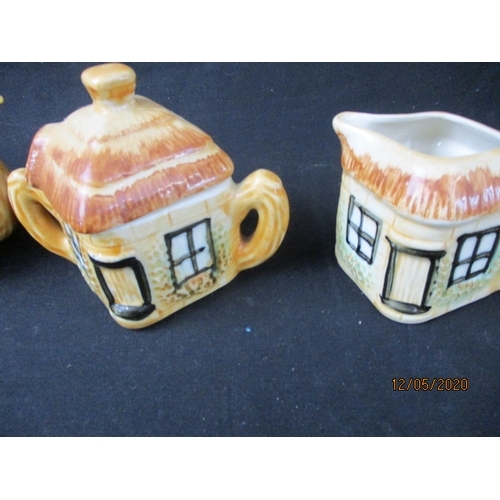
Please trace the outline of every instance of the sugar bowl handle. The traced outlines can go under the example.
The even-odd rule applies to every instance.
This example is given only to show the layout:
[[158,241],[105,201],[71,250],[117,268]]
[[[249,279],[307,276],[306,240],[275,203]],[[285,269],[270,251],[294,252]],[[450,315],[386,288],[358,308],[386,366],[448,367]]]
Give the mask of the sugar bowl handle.
[[9,175],[8,182],[8,192],[10,201],[16,216],[32,237],[48,250],[71,261],[71,262],[76,263],[69,239],[55,215],[49,202],[41,191],[30,186],[27,182],[24,168],[15,170]]
[[[253,267],[265,261],[275,253],[282,241],[287,230],[289,219],[289,205],[286,193],[278,176],[267,170],[259,169],[248,176],[237,186],[234,201],[234,237],[237,241],[235,260],[237,268],[241,270]],[[258,214],[258,222],[255,231],[249,236],[244,236],[241,232],[241,223],[253,208]]]

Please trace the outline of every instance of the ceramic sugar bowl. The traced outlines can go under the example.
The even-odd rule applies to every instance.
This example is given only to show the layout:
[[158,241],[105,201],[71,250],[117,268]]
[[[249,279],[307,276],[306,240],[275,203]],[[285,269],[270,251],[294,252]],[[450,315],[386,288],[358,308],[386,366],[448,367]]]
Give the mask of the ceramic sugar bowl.
[[7,178],[9,173],[4,164],[0,160],[0,240],[4,239],[10,235],[15,225],[15,218],[8,199],[7,186]]
[[[177,115],[148,99],[135,94],[135,72],[123,64],[106,64],[86,69],[82,75],[82,80],[94,103],[76,111],[61,123],[45,125],[34,137],[25,169],[14,171],[9,178],[9,196],[18,218],[35,239],[49,250],[77,264],[90,287],[109,309],[111,316],[125,328],[140,328],[150,325],[226,284],[242,270],[257,265],[273,255],[285,235],[289,218],[288,200],[279,178],[268,170],[256,170],[237,186],[232,180],[233,164],[227,154],[219,148],[207,134]],[[258,212],[258,222],[254,233],[248,237],[242,235],[240,225],[251,209]]]
[[346,112],[334,117],[333,125],[341,143],[343,173],[337,220],[336,254],[339,264],[383,314],[394,320],[407,323],[423,322],[479,299],[500,289],[500,132],[474,121],[449,113],[431,112],[402,115],[380,115]]

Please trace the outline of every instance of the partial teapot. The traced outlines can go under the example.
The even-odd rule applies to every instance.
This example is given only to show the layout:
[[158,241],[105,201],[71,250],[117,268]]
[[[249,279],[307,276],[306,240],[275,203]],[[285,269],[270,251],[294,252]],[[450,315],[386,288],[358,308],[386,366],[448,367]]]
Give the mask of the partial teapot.
[[[130,67],[120,64],[105,64],[86,69],[82,75],[82,81],[93,100],[93,104],[76,111],[60,123],[46,125],[35,135],[25,169],[14,171],[9,178],[9,195],[15,212],[21,222],[36,240],[49,250],[77,264],[88,284],[108,308],[111,315],[120,325],[129,328],[146,327],[228,283],[241,270],[255,266],[272,256],[282,241],[289,222],[289,207],[287,197],[279,178],[268,170],[257,170],[236,186],[232,179],[233,162],[206,133],[170,111],[146,98],[135,94],[136,75]],[[239,226],[251,210],[257,210],[258,222],[254,234],[244,237]]]
[[7,180],[9,172],[3,163],[0,160],[0,240],[7,238],[11,233],[15,225],[15,217],[9,202],[7,188]]
[[445,112],[431,112],[390,115],[344,112],[334,117],[333,126],[341,142],[343,174],[337,216],[336,254],[340,266],[357,284],[379,311],[391,319],[405,323],[421,323],[500,290],[500,132],[472,120]]

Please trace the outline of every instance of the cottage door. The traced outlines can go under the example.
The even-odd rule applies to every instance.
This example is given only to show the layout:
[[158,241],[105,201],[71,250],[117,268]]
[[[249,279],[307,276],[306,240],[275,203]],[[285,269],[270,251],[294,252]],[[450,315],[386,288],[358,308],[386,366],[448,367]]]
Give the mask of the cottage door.
[[391,247],[381,298],[382,302],[393,309],[406,314],[421,314],[426,312],[431,308],[427,304],[428,294],[437,261],[445,255],[446,251],[429,251],[405,247],[397,244],[387,238]]
[[148,280],[143,266],[139,260],[134,257],[130,257],[116,262],[101,262],[91,257],[90,258],[93,264],[98,281],[109,303],[110,308],[116,316],[133,321],[139,321],[149,316],[155,309],[155,305],[151,303],[151,295]]

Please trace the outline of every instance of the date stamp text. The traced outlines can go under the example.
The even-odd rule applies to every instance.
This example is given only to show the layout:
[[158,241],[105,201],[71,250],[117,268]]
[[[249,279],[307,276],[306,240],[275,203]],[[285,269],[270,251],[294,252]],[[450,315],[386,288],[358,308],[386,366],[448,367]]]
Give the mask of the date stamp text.
[[393,391],[434,391],[432,390],[441,391],[467,391],[469,387],[469,382],[467,378],[424,378],[419,377],[415,378],[392,378],[392,387]]

